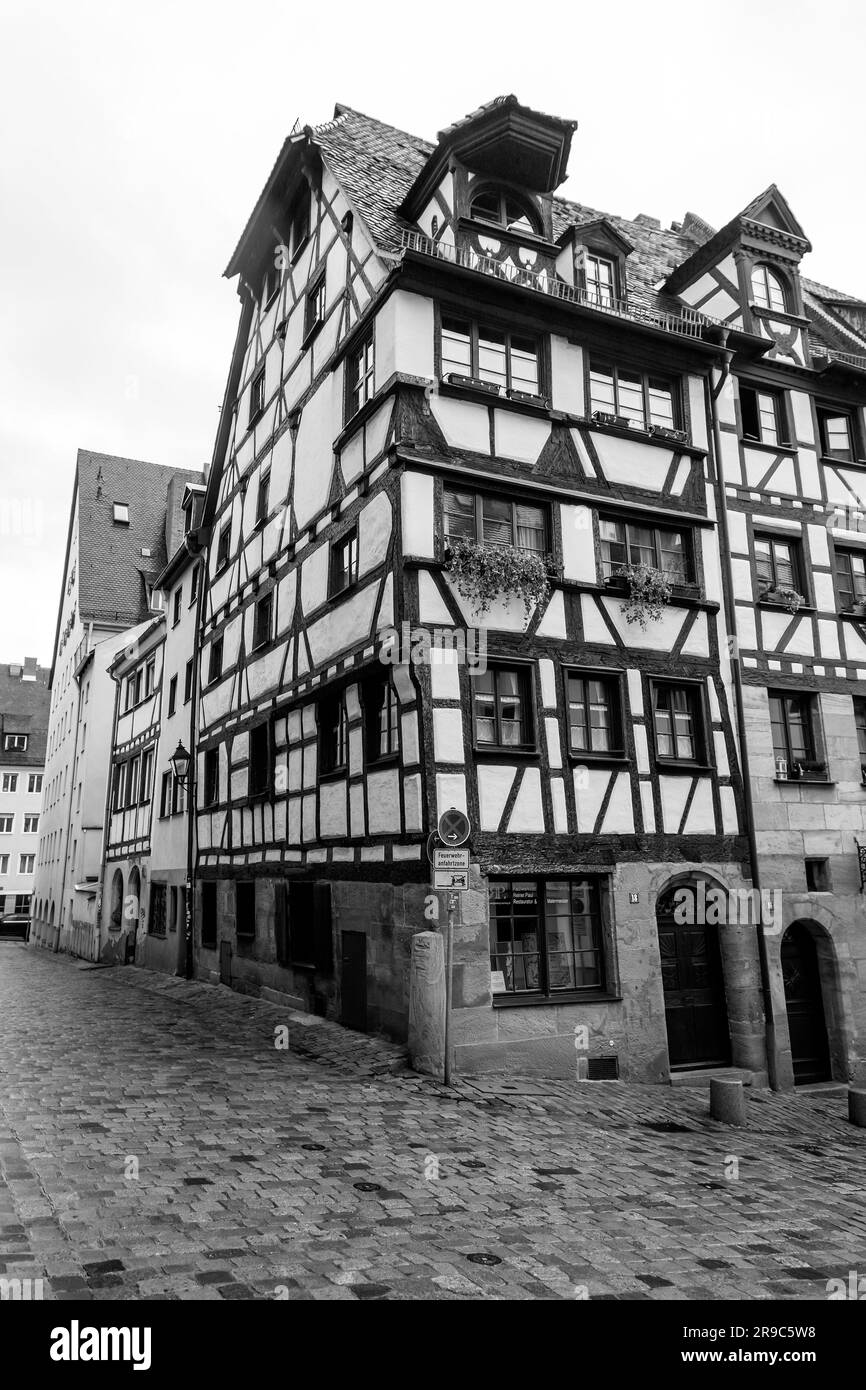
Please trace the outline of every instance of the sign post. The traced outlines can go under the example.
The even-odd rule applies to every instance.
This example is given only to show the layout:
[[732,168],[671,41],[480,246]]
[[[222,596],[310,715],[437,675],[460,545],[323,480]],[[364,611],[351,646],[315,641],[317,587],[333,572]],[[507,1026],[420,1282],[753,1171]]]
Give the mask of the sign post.
[[435,888],[447,889],[447,921],[445,937],[445,1002],[444,1085],[450,1086],[452,1077],[451,1052],[452,974],[454,914],[457,904],[457,892],[468,891],[469,861],[469,850],[460,848],[469,837],[471,826],[467,815],[453,806],[441,814],[438,824],[438,835],[445,848],[435,847],[432,851]]

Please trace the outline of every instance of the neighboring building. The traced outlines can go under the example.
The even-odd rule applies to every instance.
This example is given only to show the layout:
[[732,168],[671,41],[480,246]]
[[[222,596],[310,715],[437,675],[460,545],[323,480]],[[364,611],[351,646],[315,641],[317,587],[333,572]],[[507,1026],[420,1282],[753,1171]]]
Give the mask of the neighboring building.
[[180,742],[188,750],[195,750],[195,657],[201,563],[196,535],[204,498],[204,485],[187,485],[181,504],[184,517],[184,537],[154,584],[163,596],[162,610],[118,656],[109,670],[117,686],[99,956],[105,961],[130,961],[173,974],[185,974],[187,967],[186,914],[188,883],[188,799],[184,787],[175,780],[169,761]]
[[39,829],[49,712],[48,670],[38,666],[36,658],[27,657],[23,665],[0,663],[0,921],[7,915],[30,917]]
[[102,877],[106,796],[115,690],[108,668],[130,639],[129,630],[147,622],[162,600],[155,582],[169,555],[175,554],[182,529],[181,497],[187,483],[201,483],[202,474],[79,450],[77,461],[51,678],[52,699],[40,829],[31,938],[38,944],[95,959],[98,953],[99,894]]

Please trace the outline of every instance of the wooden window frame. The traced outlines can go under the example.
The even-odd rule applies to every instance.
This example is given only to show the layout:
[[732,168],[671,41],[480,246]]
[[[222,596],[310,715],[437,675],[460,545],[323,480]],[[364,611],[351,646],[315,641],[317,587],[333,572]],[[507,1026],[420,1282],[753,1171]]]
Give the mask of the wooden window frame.
[[223,637],[221,634],[211,642],[209,650],[208,679],[208,686],[213,685],[222,678],[223,670]]
[[[253,637],[251,651],[255,652],[265,649],[273,641],[273,608],[274,592],[272,588],[257,599],[254,605],[253,624]],[[267,616],[266,629],[263,636],[261,629],[263,620],[262,615],[266,610]]]
[[230,562],[231,540],[231,520],[223,525],[219,532],[217,548],[215,574],[218,575],[226,569]]
[[764,530],[759,527],[753,530],[753,549],[755,556],[755,567],[756,582],[758,586],[767,582],[758,575],[757,542],[769,543],[772,578],[768,589],[763,592],[758,591],[757,598],[758,602],[773,603],[764,595],[780,587],[778,576],[778,564],[775,551],[776,544],[787,545],[790,549],[793,584],[796,591],[806,598],[805,574],[806,570],[803,548],[802,536],[796,533],[782,533]]
[[[492,673],[494,680],[494,720],[496,728],[496,741],[480,741],[478,735],[476,704],[477,692],[477,680],[473,682],[471,716],[472,746],[474,751],[482,755],[491,752],[500,755],[504,753],[520,756],[538,754],[538,722],[535,705],[535,662],[504,657],[499,658],[488,658],[487,671],[478,675]],[[517,744],[502,743],[501,716],[498,677],[505,672],[517,674],[519,679],[521,707],[524,715],[524,741]]]
[[[509,874],[490,874],[490,885],[500,883],[533,882],[536,895],[536,924],[538,984],[536,988],[506,990],[493,995],[494,1007],[521,1002],[526,1004],[610,997],[613,962],[610,957],[610,883],[607,875],[593,873],[540,875],[532,872],[524,874],[516,872]],[[573,883],[591,885],[594,899],[590,916],[593,926],[593,945],[590,949],[595,958],[600,981],[591,985],[569,985],[558,988],[550,987],[551,967],[548,944],[547,919],[547,886],[554,883],[569,884],[569,899]],[[491,903],[489,909],[491,971],[503,969],[510,953],[497,951],[496,918]],[[514,939],[514,917],[512,896],[510,917],[512,944]],[[574,917],[570,911],[569,919],[573,926]]]
[[[657,770],[661,772],[679,769],[710,769],[711,727],[708,723],[705,688],[703,681],[677,677],[662,677],[653,675],[648,678],[649,690],[649,722],[651,726],[654,760]],[[693,757],[689,758],[659,753],[659,737],[656,722],[656,690],[664,690],[670,693],[668,708],[672,732],[676,729],[673,717],[672,698],[674,690],[684,691],[689,698],[695,749]]]
[[[320,778],[345,776],[348,772],[349,760],[349,722],[344,689],[320,699],[317,710],[318,736],[318,758]],[[339,761],[341,742],[343,746],[343,758]],[[335,747],[329,748],[330,739],[335,739]],[[337,716],[332,720],[331,715]]]
[[[270,721],[266,720],[251,727],[249,735],[249,771],[248,784],[250,797],[266,796],[271,789],[272,747],[272,737]],[[262,735],[264,735],[264,751],[263,755],[257,745]]]
[[[495,227],[507,235],[542,238],[543,234],[541,214],[537,206],[523,193],[492,181],[488,181],[472,189],[469,198],[469,219],[489,227]],[[475,203],[481,198],[494,193],[498,199],[499,213],[497,221],[474,212]],[[522,208],[530,227],[529,231],[509,223],[507,216],[507,203],[509,199]]]
[[326,267],[322,266],[311,279],[309,287],[306,293],[304,315],[304,340],[305,345],[317,334],[325,323],[326,315]]
[[[362,697],[365,765],[377,766],[399,760],[401,745],[401,716],[400,705],[394,685],[389,672],[368,675],[362,686]],[[388,701],[388,749],[384,752],[371,750],[380,743],[381,733],[379,717],[383,704],[379,697],[384,690]],[[391,713],[392,707],[396,717],[392,728]]]
[[[742,438],[744,443],[761,445],[765,447],[791,452],[794,448],[787,392],[784,388],[741,382],[738,387]],[[777,440],[768,440],[763,437],[759,396],[768,397],[772,399],[776,424]],[[744,405],[744,392],[754,396],[754,409],[758,432],[754,434],[747,433],[746,429]]]
[[264,414],[265,404],[265,392],[266,388],[265,377],[265,367],[263,363],[256,371],[251,379],[250,388],[250,397],[248,423],[248,429]]
[[[529,330],[521,331],[508,324],[484,320],[461,313],[459,309],[452,312],[440,312],[437,316],[438,354],[440,378],[448,384],[451,375],[463,376],[463,373],[445,372],[444,336],[446,319],[459,322],[468,327],[470,358],[468,377],[471,383],[476,381],[481,389],[489,390],[500,383],[488,381],[481,376],[480,357],[480,343],[482,334],[486,332],[504,337],[505,391],[508,397],[524,398],[545,403],[549,397],[547,363],[543,336]],[[536,391],[532,392],[514,384],[512,365],[513,339],[522,339],[534,345],[536,369]]]
[[183,587],[181,583],[174,592],[173,596],[172,627],[176,627],[180,624],[182,613]]
[[[792,306],[794,300],[791,285],[787,277],[776,266],[764,261],[754,261],[751,267],[749,278],[750,303],[764,313],[771,314],[778,313],[789,315],[795,312]],[[766,304],[760,302],[755,293],[755,278],[759,273],[763,273],[764,285],[766,289],[768,276],[772,277],[777,283],[782,294],[783,304],[781,308],[774,307],[770,302]],[[772,298],[767,288],[767,300]]]
[[163,939],[167,934],[167,884],[151,880],[148,921],[148,934]]
[[[866,604],[866,549],[834,545],[834,578],[840,613],[851,612],[862,604]],[[859,557],[864,563],[864,594],[858,598],[855,585],[852,561],[853,557]],[[844,586],[846,592],[850,592],[852,597],[850,602],[846,603],[843,599],[842,570],[847,566],[847,574],[851,583]]]
[[[846,406],[837,407],[824,402],[816,402],[816,417],[818,428],[818,442],[821,458],[835,464],[858,464],[860,460],[860,444],[858,428],[858,418],[854,409]],[[848,457],[828,451],[827,443],[826,422],[828,418],[844,418],[847,423],[850,448]]]
[[[650,433],[671,430],[676,434],[686,436],[683,384],[681,377],[668,375],[664,372],[626,364],[610,359],[589,355],[587,360],[586,391],[589,419],[597,414],[604,415],[611,413],[603,407],[594,407],[592,397],[592,376],[603,371],[610,374],[613,384],[614,406],[612,413],[618,418],[622,416],[626,421],[622,428],[634,429],[638,432]],[[641,423],[623,415],[620,399],[619,377],[622,372],[640,378],[643,419]],[[663,384],[670,392],[673,421],[671,426],[655,424],[651,418],[650,389],[653,381]]]
[[[563,669],[564,681],[564,707],[566,720],[567,746],[570,757],[578,761],[602,762],[606,760],[626,760],[624,711],[622,697],[622,682],[619,672],[603,669],[568,666]],[[609,749],[580,748],[572,743],[571,726],[571,683],[574,679],[581,682],[587,697],[589,682],[600,682],[607,690],[611,734],[616,736],[617,745]],[[587,732],[591,739],[591,725],[587,719]],[[589,710],[588,698],[585,706]]]
[[[469,494],[473,498],[475,529],[474,542],[479,545],[496,543],[484,540],[483,521],[483,507],[485,501],[507,502],[511,507],[512,547],[522,553],[536,554],[544,558],[551,553],[551,517],[549,504],[544,501],[483,489],[479,490],[469,482],[466,487],[456,484],[446,483],[443,488],[442,501],[442,532],[444,543],[447,547],[449,539],[447,532],[448,519],[447,496],[449,492]],[[542,549],[537,551],[518,545],[518,509],[520,505],[536,507],[541,513],[544,533]]]
[[866,697],[853,696],[852,701],[861,767],[861,780],[866,786]]
[[[357,524],[353,524],[331,542],[329,561],[329,576],[328,595],[329,599],[340,597],[354,589],[358,582],[360,561],[359,537]],[[349,547],[350,557],[350,564],[345,571],[347,576],[345,583],[338,585],[338,579],[341,573],[338,563],[338,556],[347,545]]]
[[178,678],[176,673],[169,680],[167,717],[171,717],[175,714],[177,706],[177,688]]
[[368,403],[375,394],[375,328],[371,326],[354,348],[347,354],[345,370],[345,423],[348,424]]
[[[817,691],[768,687],[767,692],[774,763],[784,760],[787,764],[787,777],[781,780],[804,780],[826,785],[830,780],[821,716],[820,700]],[[786,702],[795,700],[804,701],[808,718],[803,726],[808,734],[807,752],[812,755],[805,758],[794,757],[791,733],[791,717]],[[785,757],[783,760],[776,743],[773,705],[774,701],[780,701],[785,744]]]
[[204,751],[203,772],[203,806],[213,807],[219,804],[220,796],[220,783],[219,752],[218,748],[211,748]]
[[270,466],[262,472],[258,480],[254,529],[262,529],[266,524],[269,512],[269,497],[271,474]]
[[608,542],[601,536],[600,525],[601,521],[624,526],[626,558],[621,564],[628,565],[633,563],[630,558],[631,550],[630,528],[639,528],[651,531],[653,536],[654,568],[660,573],[668,574],[661,569],[662,546],[661,541],[663,532],[681,536],[683,543],[682,551],[685,564],[686,575],[684,580],[670,580],[673,592],[696,589],[698,585],[696,559],[695,528],[686,523],[679,524],[674,515],[662,522],[656,517],[645,517],[612,513],[602,509],[598,512],[599,532],[599,559],[602,585],[606,587],[621,587],[626,581],[615,573],[605,574],[606,566],[620,563],[605,559],[603,548]]

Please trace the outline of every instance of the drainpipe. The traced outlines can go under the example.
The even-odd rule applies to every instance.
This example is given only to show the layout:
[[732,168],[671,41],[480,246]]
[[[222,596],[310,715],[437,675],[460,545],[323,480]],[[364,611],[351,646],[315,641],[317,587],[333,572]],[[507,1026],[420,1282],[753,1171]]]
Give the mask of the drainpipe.
[[197,530],[187,536],[185,542],[187,550],[199,572],[193,639],[193,660],[191,689],[189,738],[190,760],[186,791],[187,805],[187,884],[185,934],[185,978],[189,980],[194,977],[194,914],[193,909],[195,876],[193,836],[194,838],[197,791],[197,704],[201,622],[206,575],[206,570],[200,536]]
[[[720,354],[721,374],[715,387],[709,377],[707,383],[714,451],[716,459],[719,530],[721,546],[721,575],[729,632],[736,640],[737,634],[724,472],[717,401],[729,378],[733,351],[727,348],[728,329],[723,329]],[[744,794],[744,804],[753,885],[758,901],[762,904],[757,844],[753,811],[742,679],[738,651],[730,655]],[[772,1090],[779,1090],[777,1067],[776,1036],[763,910],[757,936],[765,1020],[765,1044],[769,1082]]]

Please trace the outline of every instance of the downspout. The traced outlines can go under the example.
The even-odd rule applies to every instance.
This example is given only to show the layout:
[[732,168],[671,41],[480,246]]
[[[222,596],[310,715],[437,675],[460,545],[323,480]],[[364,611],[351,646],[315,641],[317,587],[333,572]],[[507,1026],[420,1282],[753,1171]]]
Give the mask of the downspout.
[[194,846],[194,833],[196,829],[197,769],[197,707],[201,620],[206,567],[202,558],[203,553],[197,532],[186,536],[186,547],[193,559],[193,568],[198,567],[199,579],[197,590],[193,644],[193,658],[190,700],[190,716],[189,737],[190,759],[186,790],[187,798],[187,880],[185,978],[194,979],[194,885],[195,881]]
[[[776,1036],[759,869],[759,861],[753,811],[742,681],[739,652],[729,652],[736,712],[743,791],[743,800],[751,866],[751,877],[757,900],[761,905],[759,930],[757,939],[765,1020],[765,1045],[769,1083],[773,1090],[779,1090],[777,1067]],[[721,576],[729,633],[737,640],[736,616],[721,437],[717,408],[717,401],[729,378],[733,351],[727,348],[728,330],[723,330],[720,350],[721,370],[718,382],[714,385],[708,376],[707,383],[714,451],[716,460],[719,531],[722,555]]]
[[120,708],[122,681],[108,670],[115,685],[115,695],[104,813],[101,853],[102,876],[99,899],[99,910],[96,915],[96,961],[100,960],[101,948],[101,922],[106,896],[106,883],[108,872],[107,852],[110,838],[110,820],[112,812],[112,800],[114,788],[114,753]]
[[[76,708],[75,735],[72,756],[73,781],[70,788],[65,831],[66,843],[62,867],[61,888],[59,899],[59,918],[57,926],[57,937],[53,947],[54,953],[59,953],[62,933],[61,920],[62,920],[67,876],[66,870],[69,856],[69,839],[76,778],[79,737],[81,725],[81,688],[78,679],[74,677],[76,688]],[[73,895],[74,904],[74,895],[75,863],[72,867]],[[70,933],[67,940],[74,942],[72,931],[72,922],[70,921]],[[92,624],[89,625],[88,643],[92,636]]]

